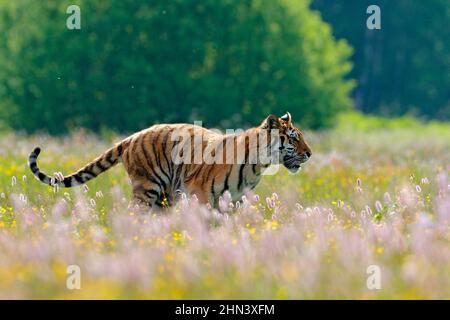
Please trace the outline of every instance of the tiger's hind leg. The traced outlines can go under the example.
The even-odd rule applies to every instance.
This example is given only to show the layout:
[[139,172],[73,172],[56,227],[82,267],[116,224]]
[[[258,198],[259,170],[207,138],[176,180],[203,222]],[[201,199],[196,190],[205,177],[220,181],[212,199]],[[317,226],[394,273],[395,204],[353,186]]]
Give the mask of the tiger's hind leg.
[[131,204],[143,207],[147,210],[150,208],[155,211],[160,211],[168,208],[172,206],[175,199],[173,194],[162,189],[160,185],[154,182],[147,180],[139,180],[139,182],[133,182],[133,196]]
[[164,206],[164,202],[163,193],[158,184],[146,180],[142,180],[138,181],[133,181],[133,193],[132,200],[129,207],[137,208],[146,211],[150,209],[160,211]]

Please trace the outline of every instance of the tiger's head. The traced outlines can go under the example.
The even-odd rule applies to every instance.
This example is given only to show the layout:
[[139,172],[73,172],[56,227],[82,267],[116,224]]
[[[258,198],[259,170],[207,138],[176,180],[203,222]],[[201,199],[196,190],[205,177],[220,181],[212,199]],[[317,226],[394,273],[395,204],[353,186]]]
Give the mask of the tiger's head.
[[278,130],[279,140],[277,144],[279,149],[278,157],[278,161],[282,163],[290,172],[295,173],[300,169],[302,163],[304,163],[311,158],[312,152],[301,131],[296,127],[292,123],[291,115],[288,111],[285,115],[280,118],[274,115],[270,115],[263,121],[262,127],[269,130]]

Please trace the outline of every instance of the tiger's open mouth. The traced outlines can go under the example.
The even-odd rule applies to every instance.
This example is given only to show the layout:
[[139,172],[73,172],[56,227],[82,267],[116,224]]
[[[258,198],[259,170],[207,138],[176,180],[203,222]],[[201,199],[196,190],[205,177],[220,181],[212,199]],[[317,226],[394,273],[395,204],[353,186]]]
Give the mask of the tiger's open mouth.
[[294,164],[289,167],[286,168],[292,173],[296,173],[301,170],[301,165],[299,162],[298,164]]
[[290,172],[294,173],[298,172],[301,168],[301,160],[295,157],[285,157],[284,160],[284,165]]
[[297,156],[295,157],[284,157],[284,164],[287,169],[292,173],[295,173],[301,170],[301,165],[307,161],[308,159],[309,158],[305,156],[301,157]]

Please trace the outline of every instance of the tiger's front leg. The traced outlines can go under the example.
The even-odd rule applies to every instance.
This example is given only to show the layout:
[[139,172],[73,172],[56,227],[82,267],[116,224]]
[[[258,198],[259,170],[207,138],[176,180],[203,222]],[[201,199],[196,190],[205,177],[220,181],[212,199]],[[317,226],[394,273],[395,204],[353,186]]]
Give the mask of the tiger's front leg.
[[212,200],[209,193],[200,186],[198,185],[193,184],[191,185],[187,185],[186,188],[187,194],[191,196],[194,196],[198,199],[199,203],[205,204],[210,203],[213,205]]
[[195,179],[191,179],[184,184],[187,195],[188,194],[191,196],[195,195],[201,204],[209,204],[213,207],[215,207],[219,194],[219,188],[217,183],[215,182],[218,177],[213,173],[213,167],[209,166],[204,166],[201,170],[196,176]]

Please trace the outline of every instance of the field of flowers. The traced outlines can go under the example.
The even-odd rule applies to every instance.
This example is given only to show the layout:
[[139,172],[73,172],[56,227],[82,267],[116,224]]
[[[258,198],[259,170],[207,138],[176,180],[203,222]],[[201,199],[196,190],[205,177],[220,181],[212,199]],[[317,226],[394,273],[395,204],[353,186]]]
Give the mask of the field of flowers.
[[[198,205],[194,199],[185,198],[167,213],[142,215],[127,209],[130,193],[130,186],[124,170],[120,165],[80,188],[55,190],[40,183],[33,178],[27,166],[28,153],[37,145],[43,148],[39,164],[43,171],[70,173],[105,150],[113,142],[79,132],[63,138],[55,138],[43,135],[28,137],[10,133],[0,134],[0,298],[40,298],[61,299],[92,298],[109,299],[122,298],[217,299],[221,298],[300,299],[450,298],[450,126],[418,125],[384,129],[342,125],[339,129],[328,132],[305,134],[315,154],[298,175],[291,175],[284,168],[277,175],[264,177],[254,194],[247,194],[240,203],[230,203],[225,196],[221,204],[223,213]],[[72,265],[79,266],[81,273],[81,288],[72,290],[67,288],[68,268]],[[371,289],[367,286],[368,268],[375,265],[380,270],[381,289]]]

